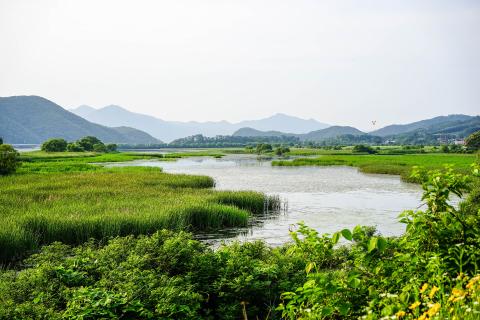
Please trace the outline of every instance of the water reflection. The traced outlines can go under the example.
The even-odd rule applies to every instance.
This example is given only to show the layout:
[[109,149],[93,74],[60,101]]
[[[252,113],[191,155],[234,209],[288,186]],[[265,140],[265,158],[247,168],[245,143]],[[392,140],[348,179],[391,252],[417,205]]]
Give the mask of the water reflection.
[[403,210],[416,208],[420,205],[421,190],[419,186],[402,182],[398,176],[359,173],[356,168],[336,166],[326,167],[271,167],[270,160],[260,159],[250,155],[230,155],[220,159],[202,157],[181,159],[177,161],[158,161],[144,160],[121,164],[110,164],[114,166],[120,165],[161,166],[165,172],[208,175],[215,179],[217,190],[252,190],[264,192],[270,195],[277,195],[288,205],[283,212],[269,213],[253,217],[247,228],[223,230],[215,233],[196,235],[200,238],[210,242],[217,242],[223,239],[235,239],[243,241],[261,239],[272,245],[278,245],[290,240],[288,230],[291,225],[301,221],[323,233],[332,233],[344,228],[351,228],[357,225],[375,225],[383,235],[398,235],[404,232],[404,226],[398,222],[397,217]]

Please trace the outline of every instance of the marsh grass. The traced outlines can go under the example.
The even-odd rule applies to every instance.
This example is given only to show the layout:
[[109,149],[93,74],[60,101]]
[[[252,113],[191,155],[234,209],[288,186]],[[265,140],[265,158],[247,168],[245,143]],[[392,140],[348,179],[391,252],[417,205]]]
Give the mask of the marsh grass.
[[412,167],[417,166],[421,166],[427,169],[441,169],[446,165],[453,165],[457,172],[465,174],[470,172],[470,166],[478,156],[470,154],[410,154],[406,155],[324,155],[314,158],[299,158],[287,161],[285,160],[272,161],[272,166],[324,166],[341,165],[358,167],[361,172],[368,173],[374,173],[400,175],[404,181],[417,182],[414,178],[410,177]]
[[212,190],[214,179],[204,176],[177,175],[163,173],[160,168],[143,167],[104,168],[100,166],[89,164],[86,160],[90,161],[120,159],[126,156],[93,156],[60,160],[53,157],[48,160],[35,160],[27,164],[23,173],[1,178],[0,183],[0,261],[6,262],[19,258],[45,244],[59,241],[70,244],[80,244],[91,238],[104,239],[115,236],[150,234],[161,229],[200,231],[230,227],[247,227],[250,215],[262,213],[267,197],[261,193],[251,192],[224,192]]

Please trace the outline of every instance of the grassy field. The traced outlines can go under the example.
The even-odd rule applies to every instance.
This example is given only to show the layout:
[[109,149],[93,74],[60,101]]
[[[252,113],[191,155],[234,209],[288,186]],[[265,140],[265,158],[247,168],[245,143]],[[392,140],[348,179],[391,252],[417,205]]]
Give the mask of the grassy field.
[[360,171],[367,173],[376,173],[400,175],[403,180],[413,182],[410,176],[411,170],[413,166],[420,166],[430,170],[433,169],[440,169],[447,165],[454,165],[455,170],[464,173],[469,173],[471,164],[479,157],[477,155],[467,154],[436,154],[432,153],[430,154],[394,155],[324,155],[313,158],[301,158],[290,160],[280,160],[271,162],[273,166],[320,166],[341,165],[358,167]]
[[[131,167],[108,169],[91,163],[122,161],[145,158],[145,155],[119,153],[98,155],[92,154],[63,154],[59,155],[36,153],[27,157],[23,155],[25,161],[17,174],[0,178],[0,248],[0,260],[5,262],[21,256],[25,253],[36,249],[41,245],[57,241],[72,244],[79,244],[91,238],[102,239],[114,236],[134,234],[148,234],[160,229],[191,230],[206,230],[220,228],[246,226],[250,215],[263,212],[266,195],[254,192],[222,192],[211,190],[215,183],[210,177],[166,174],[158,168]],[[275,205],[275,199],[270,205]]]
[[20,174],[33,172],[40,173],[67,172],[92,171],[104,170],[101,166],[95,165],[96,163],[117,162],[124,162],[143,159],[156,159],[162,161],[173,161],[182,157],[200,156],[221,157],[225,155],[217,150],[207,151],[197,151],[162,154],[156,153],[122,152],[116,153],[108,153],[104,154],[91,152],[48,152],[38,151],[22,153],[21,156],[22,165],[17,172]]

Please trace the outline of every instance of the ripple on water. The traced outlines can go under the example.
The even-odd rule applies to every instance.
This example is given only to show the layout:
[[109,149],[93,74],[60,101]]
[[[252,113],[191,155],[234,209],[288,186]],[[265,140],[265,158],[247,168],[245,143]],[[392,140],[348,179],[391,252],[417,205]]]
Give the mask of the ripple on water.
[[351,228],[357,225],[374,225],[383,235],[399,235],[404,232],[404,226],[398,222],[397,217],[403,210],[418,208],[421,197],[421,188],[413,184],[402,182],[398,176],[360,173],[356,168],[340,166],[316,167],[272,167],[269,161],[258,161],[255,156],[237,155],[229,155],[221,159],[215,159],[203,157],[179,159],[178,161],[160,161],[144,160],[127,163],[116,163],[109,166],[161,166],[165,172],[207,175],[215,179],[217,190],[253,190],[277,195],[288,204],[284,213],[269,214],[253,219],[251,225],[247,228],[223,230],[215,233],[197,235],[208,242],[216,243],[222,239],[234,239],[242,241],[261,239],[272,245],[279,245],[290,240],[288,231],[291,225],[301,221],[323,233],[332,233],[345,228]]

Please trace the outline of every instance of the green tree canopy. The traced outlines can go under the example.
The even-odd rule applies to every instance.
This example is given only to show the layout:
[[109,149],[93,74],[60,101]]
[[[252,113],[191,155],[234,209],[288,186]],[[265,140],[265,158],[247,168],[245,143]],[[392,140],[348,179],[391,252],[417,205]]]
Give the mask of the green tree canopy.
[[86,151],[93,151],[94,149],[94,145],[97,144],[103,144],[103,142],[99,139],[93,136],[87,136],[78,140],[77,143],[80,146]]
[[54,138],[46,141],[42,144],[41,149],[42,151],[51,152],[63,152],[67,150],[67,141],[63,139],[59,138]]
[[356,153],[364,153],[373,154],[378,152],[374,149],[372,147],[360,144],[361,145],[355,145],[353,149],[353,152]]
[[82,146],[81,146],[77,143],[76,142],[72,142],[67,145],[67,151],[72,152],[81,152],[85,151]]
[[5,175],[9,174],[14,173],[19,166],[20,166],[19,155],[19,154],[11,145],[7,144],[1,144],[0,147],[0,175]]
[[105,147],[106,147],[106,151],[109,152],[116,152],[117,150],[117,144],[106,144]]
[[471,150],[479,150],[480,148],[480,131],[476,131],[466,138],[465,143],[466,147]]

